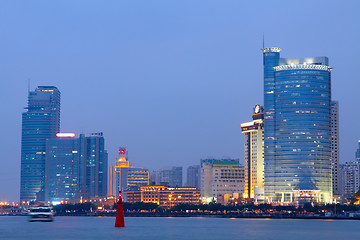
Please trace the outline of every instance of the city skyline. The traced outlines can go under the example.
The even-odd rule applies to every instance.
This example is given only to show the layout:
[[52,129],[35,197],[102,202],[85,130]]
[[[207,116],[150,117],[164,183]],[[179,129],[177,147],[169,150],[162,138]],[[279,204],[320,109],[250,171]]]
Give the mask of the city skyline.
[[[336,69],[332,75],[333,99],[339,100],[340,118],[340,163],[352,161],[360,134],[360,130],[352,128],[352,119],[360,117],[355,105],[360,101],[357,91],[359,84],[356,68],[357,58],[359,51],[356,47],[360,31],[350,27],[350,23],[359,22],[359,17],[355,10],[360,3],[315,2],[310,9],[304,4],[298,6],[295,18],[279,1],[273,6],[278,8],[278,15],[267,11],[268,2],[259,8],[258,4],[244,4],[233,2],[225,4],[207,3],[206,8],[200,3],[168,3],[155,7],[148,3],[139,6],[134,3],[97,5],[93,2],[87,3],[79,1],[70,9],[64,3],[52,4],[4,3],[4,13],[0,19],[10,25],[2,30],[3,51],[0,60],[6,102],[0,128],[5,137],[0,143],[5,152],[1,161],[4,167],[0,171],[0,198],[17,201],[19,197],[21,114],[25,106],[29,77],[31,85],[30,90],[42,85],[58,87],[62,94],[62,132],[88,133],[102,131],[106,139],[109,156],[109,163],[115,160],[118,146],[127,146],[130,150],[134,165],[146,168],[179,165],[186,166],[198,164],[200,159],[208,157],[221,158],[226,156],[243,159],[243,139],[239,124],[248,121],[253,105],[263,104],[262,89],[262,36],[265,35],[265,45],[282,47],[287,57],[329,56],[330,65]],[[313,16],[327,21],[317,26]],[[335,19],[330,16],[344,13],[343,18]],[[296,25],[302,26],[309,25],[315,28],[299,29]],[[257,11],[252,16],[247,10]],[[82,6],[86,6],[86,11],[81,12]],[[118,13],[119,9],[129,10]]]

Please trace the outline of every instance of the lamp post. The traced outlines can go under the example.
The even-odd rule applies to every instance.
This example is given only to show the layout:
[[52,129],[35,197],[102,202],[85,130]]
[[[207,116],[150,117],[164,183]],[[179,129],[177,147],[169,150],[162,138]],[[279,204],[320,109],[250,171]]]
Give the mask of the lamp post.
[[169,204],[171,210],[172,197],[172,194],[169,194]]

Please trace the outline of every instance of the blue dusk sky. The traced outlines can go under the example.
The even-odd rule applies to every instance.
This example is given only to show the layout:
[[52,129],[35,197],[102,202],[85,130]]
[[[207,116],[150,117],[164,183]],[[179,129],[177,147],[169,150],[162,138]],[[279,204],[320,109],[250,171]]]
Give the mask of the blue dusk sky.
[[57,86],[61,92],[61,131],[81,133],[104,132],[110,165],[114,164],[119,146],[127,146],[131,164],[153,170],[166,166],[183,166],[185,172],[187,166],[198,164],[200,159],[209,157],[220,158],[224,157],[239,158],[243,164],[243,137],[239,123],[250,121],[253,106],[263,103],[263,84],[262,47],[264,34],[266,47],[274,46],[284,48],[280,56],[288,58],[328,56],[332,67],[332,97],[340,103],[340,142],[341,162],[354,160],[354,155],[360,136],[360,129],[358,125],[360,96],[359,60],[360,20],[360,1],[244,1],[234,0],[122,1],[118,0],[96,1],[89,0],[63,1],[12,1],[1,1],[0,14],[0,77],[2,85],[1,102],[1,137],[0,200],[19,201],[21,136],[21,115],[27,103],[28,78],[31,82],[31,91],[40,85]]

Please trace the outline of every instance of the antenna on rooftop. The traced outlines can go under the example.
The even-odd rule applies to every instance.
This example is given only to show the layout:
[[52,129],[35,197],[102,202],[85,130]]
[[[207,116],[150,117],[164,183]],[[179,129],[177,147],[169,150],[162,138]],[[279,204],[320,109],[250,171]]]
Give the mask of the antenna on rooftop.
[[28,94],[30,91],[30,78],[28,78]]
[[265,48],[265,43],[264,36],[264,32],[263,34],[263,48]]

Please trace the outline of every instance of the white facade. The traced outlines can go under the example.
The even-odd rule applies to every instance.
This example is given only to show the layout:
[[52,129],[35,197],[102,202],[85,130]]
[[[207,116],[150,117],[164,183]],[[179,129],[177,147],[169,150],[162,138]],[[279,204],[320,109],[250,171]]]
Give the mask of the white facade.
[[352,161],[354,162],[349,162],[345,163],[343,170],[344,191],[344,195],[346,198],[350,198],[359,190],[360,184],[360,161]]
[[209,202],[216,198],[219,203],[224,203],[224,198],[226,194],[235,195],[237,194],[241,196],[244,191],[244,168],[234,164],[227,165],[225,160],[222,162],[225,164],[220,164],[221,160],[217,160],[216,162],[202,162],[201,171],[201,196],[207,199],[208,203]]
[[245,166],[244,173],[245,180],[244,191],[244,198],[255,198],[254,188],[257,187],[264,188],[264,125],[262,119],[258,119],[248,123],[241,124],[242,132],[245,136],[244,157]]
[[358,143],[358,148],[355,154],[356,160],[351,162],[347,162],[342,166],[342,170],[341,174],[342,176],[343,192],[343,196],[347,198],[351,198],[359,189],[360,185],[360,139]]

